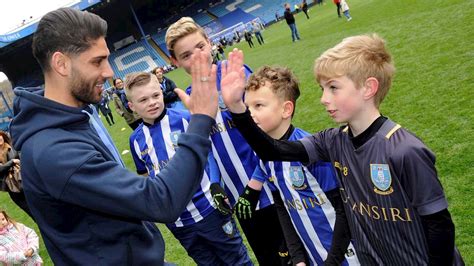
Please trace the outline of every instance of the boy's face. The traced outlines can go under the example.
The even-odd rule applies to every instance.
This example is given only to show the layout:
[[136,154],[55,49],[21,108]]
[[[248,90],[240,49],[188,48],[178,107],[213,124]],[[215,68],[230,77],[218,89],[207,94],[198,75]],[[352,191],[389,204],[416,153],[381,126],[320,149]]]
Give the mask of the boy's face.
[[245,103],[248,107],[251,113],[252,118],[259,127],[270,136],[274,138],[281,138],[280,134],[284,125],[282,123],[285,118],[288,118],[288,114],[285,114],[284,101],[274,93],[270,87],[269,81],[265,85],[254,91],[245,91]]
[[351,123],[358,119],[366,106],[366,102],[364,99],[364,89],[360,88],[357,88],[354,82],[346,76],[342,76],[336,78],[319,80],[323,92],[320,101],[325,107],[330,117],[337,123]]
[[172,57],[172,62],[179,67],[181,67],[189,74],[191,74],[191,57],[194,51],[194,49],[198,48],[201,50],[206,52],[209,56],[209,68],[212,63],[211,50],[211,46],[209,40],[203,36],[200,32],[195,32],[184,37],[178,40],[173,47],[176,59]]
[[160,116],[164,109],[164,104],[162,91],[159,83],[156,78],[152,77],[152,78],[148,84],[133,87],[130,93],[129,98],[129,104],[130,108],[138,114],[146,123],[153,124],[156,118]]

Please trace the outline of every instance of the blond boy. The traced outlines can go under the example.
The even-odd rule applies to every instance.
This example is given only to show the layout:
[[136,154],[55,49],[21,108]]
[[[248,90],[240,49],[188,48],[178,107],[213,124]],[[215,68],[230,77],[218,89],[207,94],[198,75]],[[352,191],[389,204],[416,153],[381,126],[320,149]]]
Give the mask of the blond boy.
[[[223,99],[233,114],[234,121],[249,143],[263,160],[279,160],[300,161],[308,164],[329,160],[336,169],[343,201],[351,233],[360,262],[364,265],[384,265],[388,264],[405,265],[451,265],[454,258],[461,259],[454,247],[454,226],[447,208],[447,201],[437,176],[434,164],[435,156],[417,137],[389,119],[380,114],[379,107],[390,88],[395,69],[383,39],[374,34],[350,37],[325,52],[316,60],[314,69],[316,78],[322,89],[321,102],[333,120],[347,125],[322,131],[297,141],[281,141],[272,139],[263,133],[253,122],[242,100],[244,88],[236,79],[241,76],[240,65],[236,64],[228,74],[230,79],[225,82],[237,85],[222,87]],[[231,60],[242,61],[243,53],[235,50],[235,55],[230,56]]]
[[[216,123],[211,134],[211,139],[213,143],[213,152],[220,170],[225,190],[216,182],[211,185],[211,192],[218,208],[224,213],[230,212],[240,195],[246,190],[246,186],[258,162],[257,157],[235,126],[224,102],[219,99],[219,109],[216,119]],[[270,189],[266,184],[260,195],[257,210],[252,218],[247,220],[238,220],[260,265],[285,265],[288,261],[288,254],[280,224],[273,221],[278,221],[277,214],[274,208]],[[166,36],[166,42],[173,64],[183,68],[188,74],[192,74],[192,64],[190,58],[198,50],[207,55],[208,68],[211,68],[212,57],[211,52],[211,44],[204,30],[189,17],[183,17],[168,28]],[[220,94],[221,76],[224,63],[218,62],[217,67],[216,87]],[[242,65],[244,78],[250,74],[252,70]],[[203,82],[211,82],[204,76],[198,79]],[[191,92],[191,87],[188,87],[187,92]],[[230,201],[230,207],[225,201]]]

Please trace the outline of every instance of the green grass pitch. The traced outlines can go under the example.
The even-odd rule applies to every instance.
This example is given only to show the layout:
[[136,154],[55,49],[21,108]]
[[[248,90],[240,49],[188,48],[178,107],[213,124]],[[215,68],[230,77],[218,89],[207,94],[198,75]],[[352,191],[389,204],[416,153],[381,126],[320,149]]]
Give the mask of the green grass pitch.
[[[296,23],[302,40],[292,44],[288,26],[283,20],[264,30],[265,45],[259,46],[255,40],[256,48],[250,49],[245,41],[235,46],[244,50],[247,65],[255,69],[265,64],[287,66],[293,70],[299,79],[302,94],[297,103],[294,124],[310,132],[337,125],[328,117],[319,101],[321,92],[313,77],[312,68],[314,60],[324,51],[348,36],[374,32],[385,38],[394,59],[397,70],[392,88],[381,107],[382,113],[418,135],[437,155],[437,167],[440,180],[445,190],[449,203],[449,208],[456,226],[456,242],[468,266],[474,264],[474,202],[474,136],[473,87],[474,59],[474,1],[456,0],[386,0],[382,1],[368,0],[348,0],[353,21],[348,22],[343,18],[337,19],[335,4],[328,0],[325,5],[312,7],[309,11],[310,19],[306,19],[303,13],[296,14]],[[187,256],[185,251],[164,226],[160,225],[166,244],[166,259],[179,265],[192,265],[193,261]],[[114,112],[117,124],[108,128],[120,150],[129,150],[128,137],[131,132],[122,119]],[[6,193],[0,193],[0,208],[6,208],[12,217],[39,231],[35,224],[13,204]],[[190,80],[181,69],[167,75],[182,88],[186,88]],[[42,242],[40,253],[47,265],[53,265]],[[124,160],[130,169],[134,169],[130,154],[124,154]]]

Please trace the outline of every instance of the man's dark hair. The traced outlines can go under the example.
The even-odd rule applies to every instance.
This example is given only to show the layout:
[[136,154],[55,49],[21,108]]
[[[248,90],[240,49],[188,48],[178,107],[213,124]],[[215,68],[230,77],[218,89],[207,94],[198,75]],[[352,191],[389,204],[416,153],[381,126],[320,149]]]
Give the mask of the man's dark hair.
[[45,73],[51,69],[49,61],[52,55],[57,51],[67,54],[76,55],[85,51],[91,46],[91,42],[105,36],[107,31],[107,22],[95,14],[85,11],[81,11],[71,8],[61,8],[50,12],[43,16],[39,23],[33,38],[32,48],[34,56]]

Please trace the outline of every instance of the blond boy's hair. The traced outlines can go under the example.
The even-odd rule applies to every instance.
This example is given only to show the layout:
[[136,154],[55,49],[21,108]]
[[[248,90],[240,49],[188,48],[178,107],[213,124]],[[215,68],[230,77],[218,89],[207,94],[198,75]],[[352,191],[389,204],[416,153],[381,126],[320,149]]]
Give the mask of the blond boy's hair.
[[149,83],[154,76],[155,80],[156,78],[153,74],[145,72],[137,72],[129,74],[128,74],[125,79],[125,92],[126,96],[130,99],[131,92],[134,87],[141,86],[145,85]]
[[266,85],[270,85],[271,90],[281,99],[285,101],[290,101],[294,104],[294,109],[292,115],[294,114],[296,107],[296,101],[300,95],[298,81],[292,71],[285,67],[281,67],[277,66],[273,67],[269,66],[262,66],[254,73],[250,76],[247,82],[246,91],[255,91]]
[[174,51],[174,46],[178,40],[193,33],[198,32],[207,40],[208,38],[203,28],[198,25],[191,17],[183,17],[177,21],[170,26],[167,30],[165,39],[168,51],[169,51],[171,56],[176,59]]
[[385,97],[390,88],[395,69],[390,55],[386,48],[384,40],[376,34],[370,35],[359,35],[346,38],[341,42],[332,48],[326,51],[315,61],[314,71],[318,84],[323,79],[329,79],[346,75],[349,78],[354,82],[357,88],[362,87],[368,78],[373,77],[377,79],[379,83],[379,87],[377,92],[374,97],[374,102],[377,108]]

